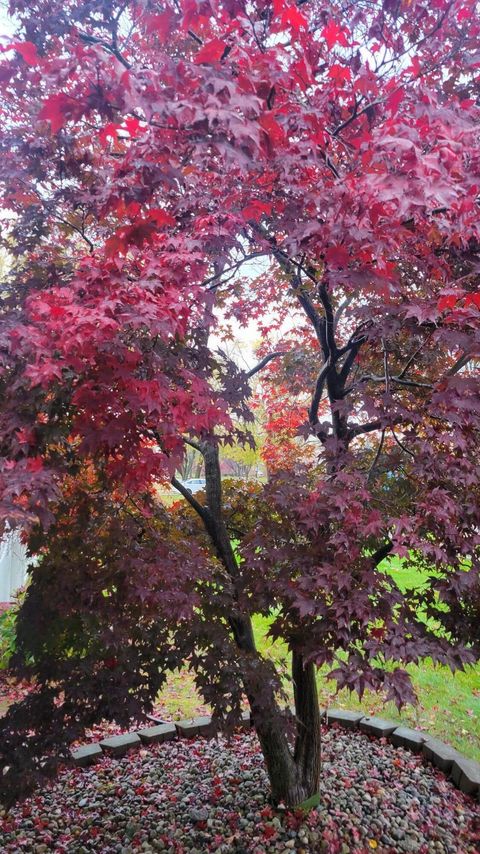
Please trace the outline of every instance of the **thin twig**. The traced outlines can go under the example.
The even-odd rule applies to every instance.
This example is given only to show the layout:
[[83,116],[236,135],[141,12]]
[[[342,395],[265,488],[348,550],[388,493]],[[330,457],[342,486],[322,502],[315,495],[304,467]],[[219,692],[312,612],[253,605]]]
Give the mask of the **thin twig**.
[[406,448],[396,435],[394,430],[393,427],[390,427],[394,439],[397,444],[402,450],[414,459],[415,459],[415,455],[407,448]]
[[81,236],[84,241],[89,245],[90,253],[93,253],[95,249],[93,242],[86,236],[82,229],[67,220],[63,219],[62,217],[55,213],[55,219],[65,225],[69,227]]
[[367,475],[367,484],[370,480],[373,472],[376,466],[382,450],[385,436],[386,428],[382,428],[380,441],[374,459],[370,468]]

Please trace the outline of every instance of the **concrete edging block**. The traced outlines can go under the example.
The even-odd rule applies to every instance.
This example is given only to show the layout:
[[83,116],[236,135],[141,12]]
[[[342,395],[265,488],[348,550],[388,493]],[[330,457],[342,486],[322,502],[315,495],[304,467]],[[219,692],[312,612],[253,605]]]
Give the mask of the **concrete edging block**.
[[177,737],[177,727],[172,723],[164,723],[156,726],[147,727],[137,731],[137,733],[143,743],[163,742],[171,740]]
[[478,792],[480,795],[480,763],[466,758],[459,754],[453,761],[451,771],[451,777],[454,784],[464,793],[473,795]]
[[411,729],[411,728],[399,726],[393,731],[389,737],[389,739],[396,747],[403,747],[417,753],[421,753],[423,744],[427,737],[425,734],[420,731]]
[[382,738],[391,735],[398,727],[398,723],[378,717],[363,716],[359,723],[359,729],[369,735]]
[[97,742],[96,743],[83,745],[71,751],[71,756],[75,765],[79,767],[85,767],[95,763],[100,759],[103,754],[101,746]]
[[101,749],[108,753],[119,756],[125,754],[131,749],[139,747],[141,744],[141,740],[136,731],[122,735],[115,736],[102,740],[100,743]]
[[328,725],[335,723],[344,728],[351,729],[357,729],[360,722],[364,716],[362,713],[339,709],[328,709],[325,714],[325,718]]
[[438,739],[428,735],[422,747],[423,756],[436,767],[446,773],[450,772],[453,762],[461,755],[454,748]]
[[214,736],[216,734],[217,728],[210,716],[201,716],[199,717],[177,721],[175,723],[179,737],[184,738],[192,738],[197,736],[210,737]]

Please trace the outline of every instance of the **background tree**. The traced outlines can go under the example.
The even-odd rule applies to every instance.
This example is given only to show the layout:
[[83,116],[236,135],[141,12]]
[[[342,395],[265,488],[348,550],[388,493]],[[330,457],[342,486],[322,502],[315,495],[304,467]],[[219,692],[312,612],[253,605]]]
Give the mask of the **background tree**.
[[[36,689],[2,721],[3,789],[10,797],[54,766],[57,746],[103,715],[123,721],[150,708],[167,671],[188,659],[218,720],[234,725],[246,694],[276,800],[295,805],[318,791],[320,735],[314,666],[330,662],[339,686],[383,688],[398,704],[414,699],[405,664],[428,655],[455,668],[475,658],[471,592],[478,589],[479,506],[478,433],[479,424],[478,151],[478,15],[473,0],[354,3],[279,2],[70,2],[14,0],[19,30],[0,69],[4,92],[1,175],[10,216],[9,244],[16,257],[1,315],[2,518],[30,532],[30,547],[42,553],[19,619],[19,667],[36,675]],[[302,434],[318,441],[314,464],[279,472],[263,489],[248,492],[240,505],[222,493],[218,448],[250,437],[252,376],[276,370],[283,359],[285,386],[297,400],[310,389]],[[279,674],[256,650],[250,614],[274,609],[272,635],[284,637],[291,650],[297,724],[292,745],[285,730]],[[274,345],[249,372],[240,371],[213,338],[220,315],[238,325],[253,319]],[[426,587],[403,596],[381,562],[390,552],[423,563],[430,573]],[[206,488],[203,502],[186,492],[174,477],[188,446],[204,458]],[[153,499],[156,484],[172,480],[190,505],[191,514],[169,515]],[[246,261],[263,257],[266,271],[254,281],[237,275]],[[299,352],[290,376],[285,369],[286,319],[290,344]]]
[[203,460],[201,454],[193,448],[185,448],[185,451],[181,465],[178,472],[181,479],[186,480],[190,478],[200,478],[203,473]]

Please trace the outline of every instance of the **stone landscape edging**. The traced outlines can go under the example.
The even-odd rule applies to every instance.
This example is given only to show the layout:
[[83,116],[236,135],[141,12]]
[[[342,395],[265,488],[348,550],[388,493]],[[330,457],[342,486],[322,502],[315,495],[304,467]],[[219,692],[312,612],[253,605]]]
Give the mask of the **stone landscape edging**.
[[[395,747],[403,747],[417,753],[422,753],[425,760],[450,776],[451,781],[461,792],[477,797],[480,801],[480,763],[467,758],[454,748],[427,733],[404,726],[382,718],[369,716],[362,713],[339,709],[322,710],[321,719],[328,725],[335,725],[348,729],[359,730],[372,737],[387,738]],[[155,743],[160,743],[176,739],[186,739],[200,736],[211,738],[217,734],[218,727],[209,715],[172,722],[166,722],[151,715],[146,716],[154,724],[148,727],[81,746],[71,751],[72,760],[76,766],[83,767],[96,763],[103,755],[118,756],[126,754],[129,750]],[[240,728],[248,728],[252,725],[250,712],[243,712]]]

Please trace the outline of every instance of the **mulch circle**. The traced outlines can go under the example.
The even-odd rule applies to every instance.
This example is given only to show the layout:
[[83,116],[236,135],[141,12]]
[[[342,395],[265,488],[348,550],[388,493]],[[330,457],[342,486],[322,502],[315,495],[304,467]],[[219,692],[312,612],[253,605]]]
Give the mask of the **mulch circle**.
[[104,756],[95,767],[63,769],[56,781],[11,810],[0,822],[0,850],[7,852],[61,852],[117,854],[160,851],[169,854],[293,854],[349,854],[415,852],[426,854],[477,854],[480,849],[480,814],[477,800],[458,791],[442,773],[423,763],[421,756],[359,732],[323,727],[323,766],[320,806],[306,815],[298,811],[273,810],[268,802],[268,783],[255,733],[240,733],[230,738],[181,740],[139,749],[119,759]]

